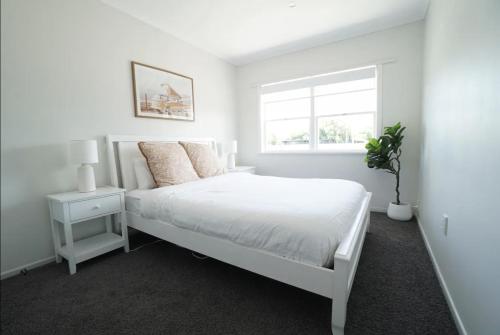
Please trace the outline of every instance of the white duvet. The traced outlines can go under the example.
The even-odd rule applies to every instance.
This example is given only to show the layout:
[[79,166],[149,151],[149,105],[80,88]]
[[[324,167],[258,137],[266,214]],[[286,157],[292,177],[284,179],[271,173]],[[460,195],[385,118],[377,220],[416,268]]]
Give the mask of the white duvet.
[[337,179],[298,179],[261,176],[244,173],[231,173],[204,179],[193,182],[151,190],[141,200],[141,214],[145,217],[170,223],[179,227],[230,240],[238,244],[267,251],[280,256],[315,265],[328,267],[332,265],[335,251],[344,234],[353,223],[366,193],[363,186],[355,182]]

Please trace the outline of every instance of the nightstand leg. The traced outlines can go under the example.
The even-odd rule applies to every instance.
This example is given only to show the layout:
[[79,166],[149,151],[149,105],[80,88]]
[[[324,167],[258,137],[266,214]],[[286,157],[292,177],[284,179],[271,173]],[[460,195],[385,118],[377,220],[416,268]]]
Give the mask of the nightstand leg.
[[52,206],[52,205],[49,200],[50,223],[53,240],[55,256],[56,263],[61,263],[62,259],[60,255],[59,256],[59,251],[61,247],[60,235],[59,228],[57,224],[57,221],[53,219]]
[[51,224],[53,231],[52,230],[53,234],[54,243],[55,255],[56,263],[61,263],[62,259],[62,258],[59,254],[59,250],[61,246],[60,236],[59,227],[56,220],[51,220]]
[[112,226],[111,215],[109,215],[105,217],[106,232],[108,233],[112,233]]
[[127,212],[123,211],[121,213],[121,226],[122,236],[124,239],[125,241],[124,250],[127,254],[129,252],[129,248],[128,233],[127,220],[126,213]]
[[112,226],[115,231],[117,231],[121,230],[121,213],[116,213],[118,214],[112,214],[113,219],[112,222]]
[[70,223],[64,223],[64,229],[66,244],[66,249],[68,250],[69,258],[68,256],[69,271],[71,275],[76,273],[76,263],[74,255],[73,236],[72,231],[72,227]]

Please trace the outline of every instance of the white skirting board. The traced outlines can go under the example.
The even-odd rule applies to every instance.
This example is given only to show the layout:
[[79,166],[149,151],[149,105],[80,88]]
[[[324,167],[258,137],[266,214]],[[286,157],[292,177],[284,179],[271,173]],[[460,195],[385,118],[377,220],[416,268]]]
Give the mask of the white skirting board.
[[[387,213],[387,207],[371,207],[370,211],[372,212]],[[414,205],[413,204],[412,209],[414,214],[417,218],[418,209],[418,206]]]
[[383,208],[385,207],[374,207],[372,206],[370,210],[372,212],[386,213],[387,211],[387,207]]
[[441,271],[428,240],[422,225],[418,213],[416,216],[419,228],[425,244],[427,250],[432,262],[434,269],[447,302],[459,333],[462,335],[468,335],[464,325],[453,300]]
[[30,270],[37,267],[45,265],[49,263],[55,262],[55,256],[51,256],[46,258],[33,262],[2,272],[0,276],[2,280],[17,275],[24,269]]

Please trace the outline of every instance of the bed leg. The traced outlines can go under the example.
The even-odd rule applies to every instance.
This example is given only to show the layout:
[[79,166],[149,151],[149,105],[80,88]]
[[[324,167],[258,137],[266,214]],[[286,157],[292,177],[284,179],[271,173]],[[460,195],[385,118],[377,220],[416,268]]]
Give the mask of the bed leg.
[[344,329],[346,318],[346,303],[340,301],[337,297],[336,302],[332,302],[332,318],[331,323],[332,335],[344,335]]
[[344,330],[343,328],[339,328],[334,326],[332,326],[332,335],[344,335]]
[[333,335],[344,335],[344,328],[346,320],[348,294],[348,263],[341,261],[337,261],[335,264],[334,273],[333,288],[332,311],[331,327]]

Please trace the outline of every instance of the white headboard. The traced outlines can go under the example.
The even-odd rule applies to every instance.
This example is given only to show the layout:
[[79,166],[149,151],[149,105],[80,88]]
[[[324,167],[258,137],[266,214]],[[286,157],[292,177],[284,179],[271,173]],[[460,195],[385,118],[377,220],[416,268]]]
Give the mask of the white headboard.
[[138,147],[137,143],[142,141],[149,142],[177,142],[181,141],[208,144],[217,154],[217,147],[215,139],[211,138],[168,137],[162,136],[118,135],[106,135],[106,142],[110,171],[111,182],[112,186],[124,188],[127,190],[132,190],[137,188],[137,183],[133,164],[135,159],[143,157]]

